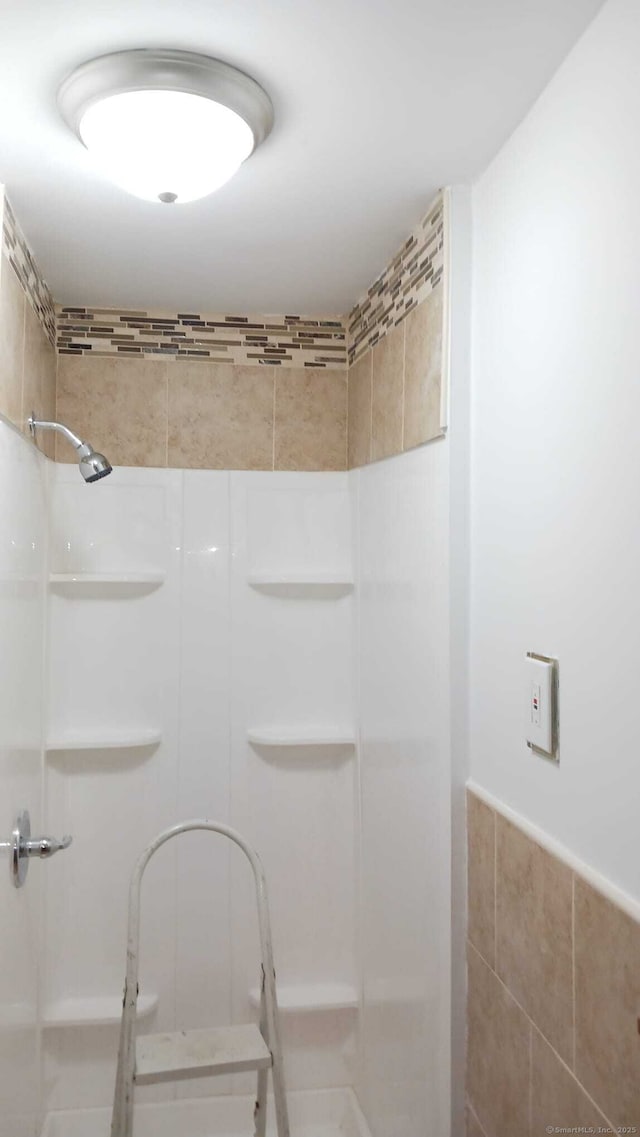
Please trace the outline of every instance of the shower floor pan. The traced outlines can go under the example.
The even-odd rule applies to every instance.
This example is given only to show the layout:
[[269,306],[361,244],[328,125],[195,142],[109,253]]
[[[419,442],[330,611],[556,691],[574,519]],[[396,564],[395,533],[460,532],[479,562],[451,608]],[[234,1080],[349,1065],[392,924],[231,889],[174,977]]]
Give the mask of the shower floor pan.
[[[253,1137],[253,1097],[218,1096],[209,1098],[176,1100],[164,1103],[142,1104],[135,1107],[134,1137]],[[371,1137],[354,1093],[349,1089],[312,1091],[294,1091],[287,1094],[290,1116],[291,1137]],[[111,1110],[102,1108],[52,1112],[47,1116],[41,1137],[109,1137]],[[277,1137],[271,1107],[268,1116],[267,1137]]]

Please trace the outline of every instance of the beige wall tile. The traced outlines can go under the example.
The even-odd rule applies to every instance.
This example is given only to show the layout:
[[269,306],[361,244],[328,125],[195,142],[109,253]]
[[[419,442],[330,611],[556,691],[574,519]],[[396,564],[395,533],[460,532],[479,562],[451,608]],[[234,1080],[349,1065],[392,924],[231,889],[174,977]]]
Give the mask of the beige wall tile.
[[373,461],[402,452],[403,425],[404,347],[405,321],[381,338],[373,349],[372,390],[372,434],[371,457]]
[[533,1031],[532,1069],[532,1122],[531,1137],[543,1137],[551,1131],[551,1127],[569,1132],[599,1132],[598,1126],[606,1132],[607,1124],[606,1119],[589,1098],[571,1072],[562,1062],[538,1031]]
[[496,880],[496,971],[517,1000],[563,1058],[571,1064],[573,1059],[572,890],[572,873],[567,867],[498,814],[496,818],[497,875]]
[[468,935],[470,940],[487,962],[493,967],[495,962],[495,812],[472,793],[467,790],[467,839],[468,861]]
[[[25,308],[25,333],[23,385],[21,423],[23,431],[28,434],[27,420],[33,411],[37,418],[48,419],[55,418],[56,408],[56,375],[57,355],[40,322],[28,301]],[[37,437],[36,443],[49,458],[55,458],[56,440],[52,432],[43,432]]]
[[577,876],[575,882],[575,926],[576,1076],[615,1126],[640,1126],[640,925]]
[[201,362],[188,363],[180,361],[169,366],[169,427],[168,464],[173,467],[211,469],[271,469],[273,462],[274,367],[239,366]]
[[[171,363],[101,357],[60,355],[58,360],[57,417],[106,456],[113,465],[152,466],[165,466],[167,459],[167,371],[177,365]],[[56,456],[59,461],[68,462],[75,460],[73,452],[64,440],[56,439]]]
[[346,466],[347,392],[347,372],[309,368],[305,369],[276,369],[275,436],[275,469],[288,470],[344,470]]
[[522,1011],[475,949],[469,944],[468,954],[468,1096],[473,1109],[488,1137],[525,1137],[528,1133],[529,1113],[530,1025]]
[[440,285],[408,315],[405,321],[404,429],[403,448],[407,450],[441,434],[440,409],[442,366],[443,289]]
[[466,1137],[486,1137],[480,1125],[471,1108],[467,1105],[466,1112]]
[[364,466],[371,460],[372,375],[372,352],[368,351],[349,369],[348,376],[348,469]]
[[25,312],[26,301],[24,293],[8,260],[3,258],[0,267],[0,413],[16,425],[21,426],[22,406],[22,386]]

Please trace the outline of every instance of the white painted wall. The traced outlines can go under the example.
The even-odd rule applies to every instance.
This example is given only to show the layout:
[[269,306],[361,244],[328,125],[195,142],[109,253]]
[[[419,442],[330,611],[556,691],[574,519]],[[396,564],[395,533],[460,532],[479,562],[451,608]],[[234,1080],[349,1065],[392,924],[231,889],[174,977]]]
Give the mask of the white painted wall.
[[[47,961],[45,1005],[104,994],[118,1002],[124,973],[127,883],[136,854],[158,829],[187,817],[207,815],[237,826],[260,850],[269,882],[279,987],[304,986],[312,1004],[319,986],[331,982],[356,988],[356,766],[353,748],[285,751],[249,745],[248,728],[353,729],[351,593],[250,587],[250,574],[352,576],[348,493],[346,474],[259,474],[118,468],[107,481],[86,487],[72,465],[55,468],[52,526],[53,572],[166,572],[158,589],[51,586],[50,736],[83,729],[98,737],[119,728],[161,728],[163,741],[156,747],[49,754],[46,808],[76,837],[72,856],[52,862],[47,891]],[[221,840],[190,834],[160,853],[145,880],[141,990],[158,994],[158,1011],[143,1024],[146,1030],[222,1025],[255,1017],[247,993],[258,981],[257,935],[249,875]],[[116,1026],[49,1026],[45,1031],[46,1106],[49,1112],[107,1106],[111,1102],[117,1042]],[[353,1084],[357,1012],[316,1010],[283,1015],[288,1086],[293,1090]],[[188,1081],[139,1091],[139,1101],[254,1091],[254,1078]]]
[[[640,843],[637,814],[640,786],[637,715],[640,548],[640,321],[640,150],[637,143],[640,117],[640,9],[634,0],[610,0],[566,61],[542,97],[474,189],[473,404],[472,423],[471,774],[477,782],[635,897],[640,897]],[[527,649],[560,658],[561,761],[558,768],[528,753],[523,736],[523,658]]]
[[[29,809],[33,834],[40,835],[42,824],[42,754],[47,506],[46,495],[46,461],[5,419],[0,419],[0,796],[0,840],[9,840],[18,812]],[[11,886],[6,853],[0,861],[0,926],[2,933],[0,980],[0,1137],[35,1137],[39,1130],[41,1103],[39,985],[39,948],[42,937],[41,900],[48,864],[31,862],[26,883],[19,891]]]
[[357,556],[357,662],[358,666],[362,832],[361,865],[361,956],[363,995],[358,1093],[374,1137],[443,1137],[450,1132],[450,892],[451,804],[449,738],[448,442],[441,441],[350,473]]

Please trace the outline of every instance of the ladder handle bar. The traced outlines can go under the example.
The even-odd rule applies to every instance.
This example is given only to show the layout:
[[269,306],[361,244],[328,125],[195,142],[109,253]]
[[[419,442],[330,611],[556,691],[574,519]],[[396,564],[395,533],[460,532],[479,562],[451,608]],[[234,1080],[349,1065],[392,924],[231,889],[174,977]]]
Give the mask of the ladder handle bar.
[[197,831],[209,831],[227,837],[241,849],[249,861],[254,875],[258,912],[259,930],[263,960],[266,968],[272,968],[272,947],[268,907],[266,878],[259,856],[238,831],[224,824],[196,818],[170,827],[159,833],[138,858],[131,879],[129,894],[129,940],[127,958],[129,965],[132,947],[137,961],[139,946],[139,920],[141,883],[143,874],[151,858],[164,844],[183,833]]

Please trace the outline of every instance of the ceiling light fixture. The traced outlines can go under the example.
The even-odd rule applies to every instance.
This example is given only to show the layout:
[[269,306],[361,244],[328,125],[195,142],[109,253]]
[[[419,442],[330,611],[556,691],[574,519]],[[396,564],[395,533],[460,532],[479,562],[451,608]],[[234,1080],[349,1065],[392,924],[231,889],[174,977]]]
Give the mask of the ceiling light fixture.
[[104,55],[82,65],[66,78],[58,91],[58,106],[64,119],[112,181],[140,198],[167,203],[183,203],[204,197],[225,184],[269,133],[273,124],[273,108],[268,95],[255,80],[230,65],[210,57],[183,51],[139,49]]

